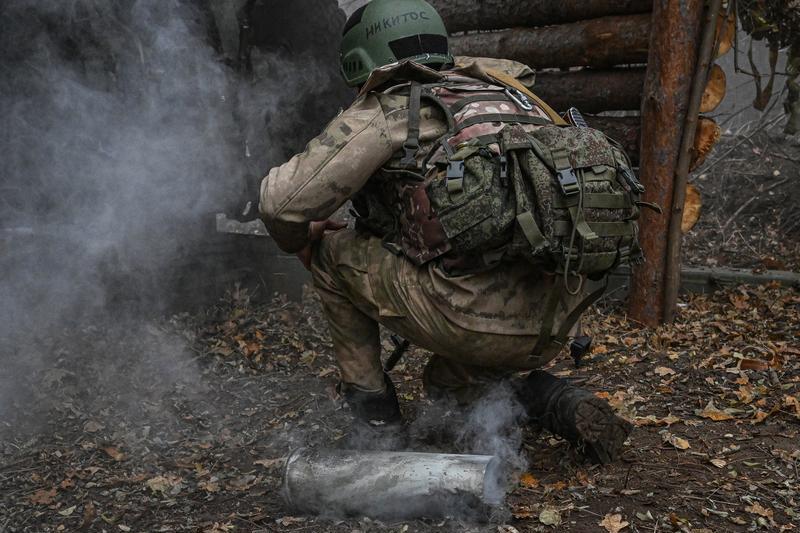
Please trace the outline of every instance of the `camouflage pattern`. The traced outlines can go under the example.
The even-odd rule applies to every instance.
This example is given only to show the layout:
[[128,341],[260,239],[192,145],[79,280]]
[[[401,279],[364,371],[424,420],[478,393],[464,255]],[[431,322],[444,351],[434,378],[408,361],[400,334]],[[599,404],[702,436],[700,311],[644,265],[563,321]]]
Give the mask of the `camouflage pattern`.
[[[333,120],[321,135],[311,141],[304,151],[285,164],[271,170],[261,185],[260,210],[271,236],[284,251],[294,254],[308,245],[308,223],[329,218],[351,198],[355,208],[372,210],[368,219],[378,231],[343,231],[326,236],[315,250],[312,274],[330,324],[335,352],[344,381],[365,390],[379,390],[384,386],[380,361],[379,322],[450,362],[436,365],[444,383],[455,388],[479,368],[510,371],[538,367],[557,355],[561,348],[553,346],[537,357],[530,356],[541,327],[543,310],[540,303],[560,279],[545,270],[533,269],[524,261],[510,261],[471,275],[450,276],[435,260],[421,267],[389,250],[392,246],[379,237],[392,229],[399,207],[398,196],[417,178],[397,165],[408,127],[408,97],[402,94],[403,86],[385,91],[385,83],[398,73],[426,84],[445,80],[447,76],[467,76],[484,85],[493,83],[484,73],[487,69],[499,70],[529,84],[534,80],[532,71],[521,64],[500,60],[457,58],[458,66],[453,72],[440,73],[420,65],[403,63],[375,72],[354,104]],[[429,153],[448,128],[440,110],[426,102],[422,110],[419,161]],[[558,328],[568,312],[582,297],[565,296],[553,327]],[[385,92],[373,92],[378,83]]]
[[[379,323],[413,343],[436,354],[425,373],[425,385],[459,395],[481,384],[487,385],[511,373],[540,367],[558,354],[561,347],[551,346],[536,358],[530,354],[536,342],[542,311],[537,302],[542,294],[561,281],[556,276],[531,270],[526,264],[511,263],[482,274],[449,278],[431,265],[419,268],[403,256],[392,253],[383,246],[380,239],[349,230],[343,230],[326,236],[315,250],[312,265],[312,277],[330,325],[334,348],[343,381],[363,391],[383,391]],[[563,321],[564,312],[560,312],[558,318]]]
[[[537,224],[548,244],[547,250],[533,250],[518,226],[509,254],[526,257],[532,261],[543,261],[561,272],[567,266],[572,273],[600,275],[628,257],[636,247],[638,228],[634,222],[640,214],[637,205],[640,193],[622,178],[623,172],[633,175],[624,153],[610,143],[603,133],[590,128],[544,126],[530,133],[514,128],[505,133],[504,142],[506,146],[524,146],[526,137],[538,142],[539,150],[524,148],[515,152],[514,163],[515,189],[527,191],[527,195],[518,195],[518,215],[528,209],[535,211]],[[564,205],[566,199],[554,174],[556,163],[550,156],[558,150],[563,150],[581,182],[582,198],[576,195],[572,200],[579,215],[587,224],[630,221],[628,229],[612,234],[606,234],[603,229],[595,229],[596,239],[585,239],[573,231],[575,224],[574,215]],[[605,201],[614,203],[615,207],[598,206],[591,201],[601,197]],[[569,265],[564,264],[571,242],[574,253]],[[558,232],[556,226],[568,227],[568,232]]]

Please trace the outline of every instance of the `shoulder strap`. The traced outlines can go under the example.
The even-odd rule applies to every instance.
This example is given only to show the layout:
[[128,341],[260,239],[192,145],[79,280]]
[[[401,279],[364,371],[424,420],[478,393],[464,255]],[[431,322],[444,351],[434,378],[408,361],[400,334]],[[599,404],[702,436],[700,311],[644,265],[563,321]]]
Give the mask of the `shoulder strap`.
[[407,121],[408,125],[408,132],[406,140],[403,146],[403,155],[399,165],[408,169],[417,168],[416,156],[420,148],[419,137],[420,137],[421,105],[422,86],[417,82],[412,82],[411,85],[409,98],[408,117]]
[[408,114],[408,134],[403,146],[403,153],[400,164],[407,169],[418,170],[419,166],[416,160],[416,157],[420,149],[420,140],[421,104],[423,100],[429,101],[443,112],[448,128],[445,136],[451,134],[455,129],[453,114],[443,102],[431,92],[429,86],[423,86],[416,82],[412,82],[410,90]]
[[518,80],[512,76],[496,70],[490,69],[485,72],[496,81],[506,86],[517,90],[535,101],[545,112],[556,125],[567,125],[567,123],[556,111]]

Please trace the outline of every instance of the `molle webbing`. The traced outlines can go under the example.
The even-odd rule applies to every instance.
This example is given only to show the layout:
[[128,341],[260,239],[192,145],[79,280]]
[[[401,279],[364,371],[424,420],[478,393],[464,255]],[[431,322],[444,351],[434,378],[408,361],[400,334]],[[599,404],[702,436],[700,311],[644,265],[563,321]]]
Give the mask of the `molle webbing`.
[[416,82],[412,82],[410,90],[408,113],[408,131],[407,138],[403,146],[403,155],[400,164],[402,167],[408,169],[417,167],[416,155],[419,151],[420,145],[419,139],[420,135],[421,109],[421,100],[422,88],[420,84]]
[[548,120],[540,117],[517,114],[491,113],[493,114],[483,114],[472,117],[458,124],[455,133],[458,133],[472,126],[479,124],[497,122],[511,124],[522,124],[545,125],[552,124]]

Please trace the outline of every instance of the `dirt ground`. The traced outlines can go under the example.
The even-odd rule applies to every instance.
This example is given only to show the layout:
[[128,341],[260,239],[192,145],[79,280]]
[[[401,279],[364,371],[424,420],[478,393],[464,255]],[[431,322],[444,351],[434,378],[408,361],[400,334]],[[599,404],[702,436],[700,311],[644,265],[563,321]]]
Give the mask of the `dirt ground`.
[[[333,520],[294,516],[280,496],[281,459],[299,446],[347,447],[349,417],[334,389],[337,375],[325,324],[317,300],[309,293],[300,304],[277,297],[267,304],[256,304],[244,290],[235,290],[213,308],[149,323],[116,319],[32,334],[2,369],[0,413],[0,532],[104,531],[109,532],[426,532],[603,531],[658,532],[787,531],[800,526],[800,439],[800,292],[796,287],[735,287],[712,295],[684,297],[676,325],[652,330],[631,322],[619,305],[606,301],[587,318],[585,327],[596,338],[592,353],[578,369],[567,356],[557,360],[551,370],[597,393],[637,426],[620,461],[607,467],[587,464],[560,439],[531,427],[512,441],[518,465],[507,503],[488,523],[463,523],[456,517],[437,520],[385,523],[365,519]],[[706,170],[694,181],[704,196],[703,217],[687,238],[686,258],[692,264],[800,270],[799,147],[786,143],[769,144],[758,136],[725,140],[706,163]],[[443,409],[425,397],[420,378],[427,353],[414,349],[393,373],[406,416],[420,432]],[[443,444],[440,451],[487,451],[479,439],[459,439],[460,444]],[[467,435],[466,427],[450,427],[454,435]],[[416,442],[413,449],[431,450],[430,445]]]
[[[78,332],[85,350],[74,350],[35,377],[39,387],[23,387],[3,423],[0,476],[0,532],[86,531],[200,531],[204,532],[257,531],[351,532],[356,531],[617,531],[624,522],[628,531],[775,531],[793,529],[798,522],[800,399],[800,292],[785,287],[740,288],[684,301],[677,325],[651,330],[640,328],[611,306],[594,312],[586,324],[597,340],[592,354],[579,369],[567,358],[558,360],[553,370],[597,392],[637,425],[621,461],[610,466],[590,466],[553,435],[533,430],[526,432],[522,452],[529,464],[517,477],[504,514],[488,524],[463,524],[456,519],[391,523],[362,520],[335,521],[293,516],[279,497],[280,461],[291,449],[304,445],[342,447],[349,419],[334,392],[336,373],[323,319],[313,296],[298,305],[278,299],[265,306],[253,306],[242,292],[201,315],[174,317],[170,322],[134,330],[90,328]],[[412,420],[433,407],[421,389],[420,372],[426,354],[416,349],[394,373],[404,411]],[[58,349],[60,331],[33,341],[43,348]],[[116,365],[91,354],[101,348]],[[161,355],[165,350],[173,355],[168,367]],[[113,357],[136,352],[139,357]]]

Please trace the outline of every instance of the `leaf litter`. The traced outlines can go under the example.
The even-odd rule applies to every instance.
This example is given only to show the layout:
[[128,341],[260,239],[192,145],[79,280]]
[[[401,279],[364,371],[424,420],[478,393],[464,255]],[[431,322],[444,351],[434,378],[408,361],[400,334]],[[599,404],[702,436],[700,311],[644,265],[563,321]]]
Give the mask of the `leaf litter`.
[[[10,531],[130,530],[135,531],[302,531],[312,533],[367,531],[471,532],[510,531],[653,531],[730,531],[741,527],[777,531],[798,522],[800,454],[797,450],[800,385],[800,295],[790,287],[733,287],[712,295],[687,296],[675,325],[644,329],[626,318],[624,309],[604,305],[585,318],[584,329],[595,338],[595,346],[579,369],[565,356],[549,369],[596,393],[636,426],[620,462],[600,467],[587,464],[563,441],[536,427],[527,428],[522,447],[529,463],[509,497],[504,525],[461,524],[458,519],[388,523],[353,518],[343,521],[294,516],[280,497],[281,464],[292,449],[303,445],[340,447],[351,419],[334,390],[337,373],[319,303],[311,294],[298,304],[281,298],[258,305],[238,294],[201,314],[171,317],[165,325],[186,338],[197,358],[202,386],[183,384],[153,393],[152,375],[125,384],[138,390],[134,409],[115,384],[102,389],[103,358],[73,359],[69,372],[50,372],[41,392],[57,401],[24,406],[25,416],[56,421],[48,431],[2,435],[0,473],[0,513]],[[404,411],[412,418],[430,406],[418,379],[428,355],[415,347],[394,374]],[[101,388],[97,405],[83,399],[78,388],[64,386],[74,379]],[[435,449],[456,452],[445,443]]]

